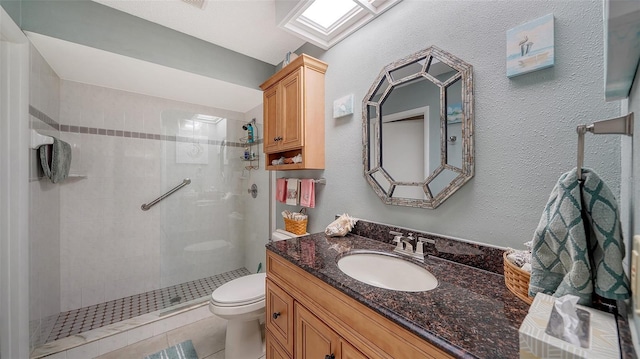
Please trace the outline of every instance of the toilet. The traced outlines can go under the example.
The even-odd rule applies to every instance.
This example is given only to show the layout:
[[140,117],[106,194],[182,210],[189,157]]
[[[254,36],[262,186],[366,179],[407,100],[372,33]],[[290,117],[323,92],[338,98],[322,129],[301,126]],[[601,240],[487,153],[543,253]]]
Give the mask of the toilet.
[[[215,315],[227,320],[227,325],[225,345],[225,359],[258,359],[264,355],[264,348],[261,335],[260,320],[264,318],[265,312],[265,285],[266,273],[258,273],[241,277],[230,281],[215,289],[211,295],[209,306],[210,311]],[[272,240],[277,241],[300,236],[283,230],[277,230],[272,233]]]

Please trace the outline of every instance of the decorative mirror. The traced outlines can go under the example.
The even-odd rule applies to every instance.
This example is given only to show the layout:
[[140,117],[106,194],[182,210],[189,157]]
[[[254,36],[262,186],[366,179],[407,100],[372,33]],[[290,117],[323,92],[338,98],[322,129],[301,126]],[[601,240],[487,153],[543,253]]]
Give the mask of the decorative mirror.
[[384,67],[364,98],[363,103],[363,158],[365,178],[385,204],[427,208],[432,209],[437,207],[474,176],[473,116],[473,89],[472,66],[449,53],[431,45],[431,47],[394,62]]

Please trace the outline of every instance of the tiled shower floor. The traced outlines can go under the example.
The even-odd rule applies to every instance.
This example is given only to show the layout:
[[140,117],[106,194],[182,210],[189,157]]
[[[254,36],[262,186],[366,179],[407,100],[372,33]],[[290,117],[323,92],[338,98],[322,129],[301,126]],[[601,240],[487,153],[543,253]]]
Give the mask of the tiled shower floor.
[[206,278],[148,292],[106,302],[65,312],[59,314],[45,342],[46,343],[105,326],[141,315],[164,309],[210,295],[215,288],[233,279],[251,274],[246,268],[242,268]]

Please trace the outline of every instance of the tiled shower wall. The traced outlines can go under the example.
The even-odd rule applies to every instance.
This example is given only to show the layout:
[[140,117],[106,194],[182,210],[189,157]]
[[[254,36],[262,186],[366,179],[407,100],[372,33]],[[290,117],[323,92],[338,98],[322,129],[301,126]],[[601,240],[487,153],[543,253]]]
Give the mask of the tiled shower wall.
[[[243,114],[62,80],[60,84],[60,109],[61,137],[72,145],[74,157],[70,172],[80,177],[70,179],[60,185],[61,261],[61,310],[66,311],[244,267],[243,247],[244,203],[251,174],[244,170],[243,149],[238,143],[242,135]],[[141,204],[149,202],[189,177],[192,183],[145,212],[140,209]],[[216,124],[201,123],[198,127],[188,120],[194,113],[223,117],[229,120]],[[199,163],[187,163],[183,152],[197,147],[204,151]],[[201,143],[191,143],[192,138]]]
[[[29,194],[30,200],[29,229],[30,277],[30,304],[29,308],[30,318],[30,343],[31,349],[38,340],[37,334],[43,332],[42,327],[52,325],[60,309],[60,223],[59,219],[60,187],[41,177],[42,173],[39,166],[39,158],[36,150],[30,150]],[[30,110],[30,128],[46,135],[59,136],[59,132],[52,124],[59,119],[59,78],[35,48],[30,46],[30,96],[29,100]]]

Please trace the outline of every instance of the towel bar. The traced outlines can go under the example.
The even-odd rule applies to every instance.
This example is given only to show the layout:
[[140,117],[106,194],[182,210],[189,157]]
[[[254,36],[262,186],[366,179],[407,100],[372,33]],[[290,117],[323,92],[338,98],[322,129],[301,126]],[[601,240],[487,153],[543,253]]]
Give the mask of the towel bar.
[[632,112],[628,114],[620,117],[595,122],[590,125],[578,125],[576,129],[578,136],[577,165],[577,175],[579,180],[582,180],[582,168],[584,160],[584,136],[586,132],[590,132],[594,134],[616,134],[633,135],[634,117],[634,113]]
[[326,183],[326,178],[322,177],[323,178],[315,179],[313,180],[315,184],[326,185],[327,181]]
[[185,178],[182,183],[175,187],[170,190],[166,193],[149,203],[147,204],[143,204],[142,203],[141,208],[144,212],[148,210],[156,204],[172,194],[180,189],[185,186],[191,183],[191,181],[189,178]]

